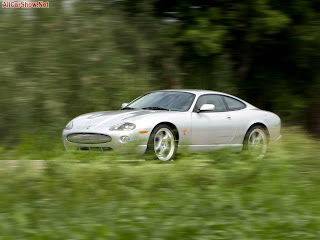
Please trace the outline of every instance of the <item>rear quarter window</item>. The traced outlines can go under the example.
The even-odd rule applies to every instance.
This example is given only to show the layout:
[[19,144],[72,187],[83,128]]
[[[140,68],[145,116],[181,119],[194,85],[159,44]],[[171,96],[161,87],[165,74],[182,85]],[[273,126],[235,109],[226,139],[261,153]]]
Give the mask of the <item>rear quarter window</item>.
[[246,105],[242,102],[233,98],[225,96],[224,95],[224,99],[227,105],[228,109],[232,111],[234,110],[238,110],[246,108]]

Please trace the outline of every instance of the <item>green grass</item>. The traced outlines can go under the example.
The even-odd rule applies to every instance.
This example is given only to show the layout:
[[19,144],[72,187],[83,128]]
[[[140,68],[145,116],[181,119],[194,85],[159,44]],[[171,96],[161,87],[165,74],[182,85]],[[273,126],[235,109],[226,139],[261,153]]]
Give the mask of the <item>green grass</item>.
[[[36,167],[34,161],[18,161],[13,164],[8,161],[0,161],[0,239],[132,239],[264,239],[320,239],[320,146],[319,141],[309,138],[298,129],[292,128],[285,131],[283,140],[271,148],[266,158],[262,160],[251,159],[246,153],[234,154],[223,151],[210,154],[185,155],[175,162],[164,164],[152,161],[131,164],[114,161],[122,156],[89,155],[85,154],[68,154],[53,150],[51,154],[41,158],[50,160],[45,162],[42,168]],[[21,149],[1,154],[8,158],[13,156],[23,160]],[[26,159],[37,156],[25,146]]]

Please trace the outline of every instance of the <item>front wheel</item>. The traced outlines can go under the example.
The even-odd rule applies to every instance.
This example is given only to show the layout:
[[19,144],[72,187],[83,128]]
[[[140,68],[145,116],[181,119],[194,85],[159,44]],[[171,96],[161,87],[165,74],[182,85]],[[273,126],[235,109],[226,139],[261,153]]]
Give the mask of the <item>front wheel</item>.
[[260,159],[264,157],[267,151],[268,145],[268,139],[267,134],[265,129],[260,126],[254,126],[250,128],[246,134],[244,141],[244,149],[249,151],[252,156]]
[[177,146],[176,141],[176,139],[172,129],[167,125],[163,124],[157,126],[152,132],[149,139],[148,147],[148,151],[149,155],[151,155],[162,161],[167,161],[172,160],[176,153]]

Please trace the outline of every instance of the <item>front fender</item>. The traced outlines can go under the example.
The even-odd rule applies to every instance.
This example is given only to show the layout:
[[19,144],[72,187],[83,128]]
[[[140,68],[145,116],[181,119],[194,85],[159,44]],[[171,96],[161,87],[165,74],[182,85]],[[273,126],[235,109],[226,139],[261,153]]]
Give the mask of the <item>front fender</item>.
[[179,144],[190,144],[191,136],[192,132],[191,127],[191,113],[189,112],[165,112],[163,113],[155,114],[148,116],[145,115],[136,119],[135,120],[136,125],[139,132],[142,131],[148,131],[148,133],[144,134],[140,134],[142,139],[146,140],[149,139],[151,133],[154,128],[158,125],[162,123],[170,123],[176,126],[179,136]]

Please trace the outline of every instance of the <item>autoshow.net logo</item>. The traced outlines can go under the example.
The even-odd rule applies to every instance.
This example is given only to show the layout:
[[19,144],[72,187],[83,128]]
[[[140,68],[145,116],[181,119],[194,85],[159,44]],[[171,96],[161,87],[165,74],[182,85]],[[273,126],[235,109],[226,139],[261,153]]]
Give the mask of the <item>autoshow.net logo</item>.
[[3,1],[2,4],[2,8],[49,8],[49,2],[45,2],[41,1],[36,2],[18,1]]

